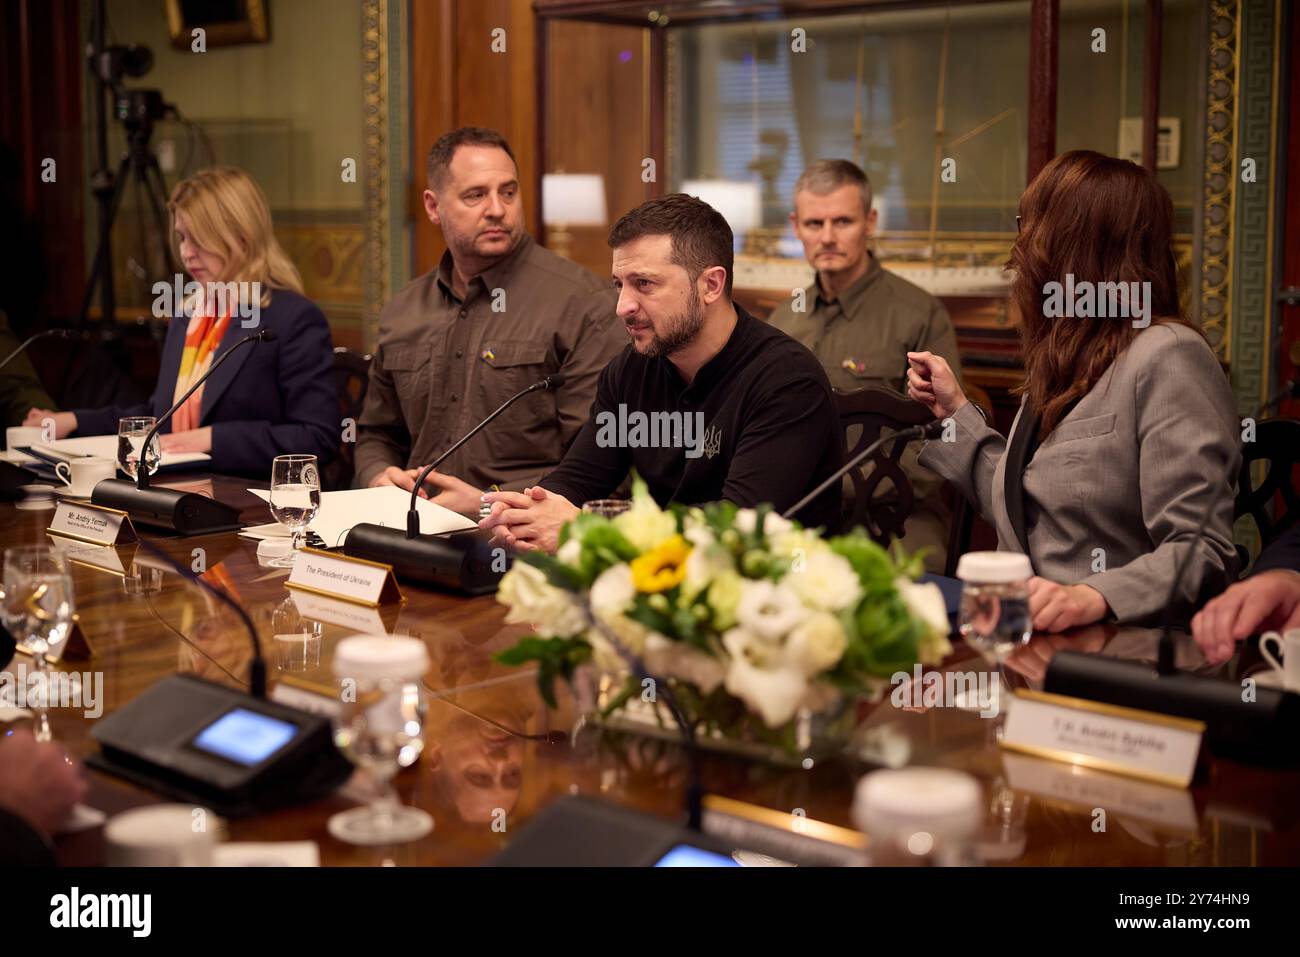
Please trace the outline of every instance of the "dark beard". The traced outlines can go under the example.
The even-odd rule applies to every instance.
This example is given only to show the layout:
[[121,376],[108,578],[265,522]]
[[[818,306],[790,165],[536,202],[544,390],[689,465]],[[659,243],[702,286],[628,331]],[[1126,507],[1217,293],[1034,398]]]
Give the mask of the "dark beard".
[[670,356],[684,349],[700,333],[705,321],[705,312],[697,290],[692,283],[690,298],[684,312],[674,317],[663,336],[654,336],[643,354],[648,357]]

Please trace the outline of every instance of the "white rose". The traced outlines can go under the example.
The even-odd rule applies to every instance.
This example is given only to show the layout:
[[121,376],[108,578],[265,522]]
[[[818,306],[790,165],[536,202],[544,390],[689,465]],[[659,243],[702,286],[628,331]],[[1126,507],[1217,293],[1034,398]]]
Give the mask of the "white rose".
[[589,593],[589,600],[594,616],[603,621],[610,617],[620,614],[630,606],[635,595],[635,590],[629,565],[622,563],[607,568],[593,581]]
[[927,664],[937,664],[953,651],[949,640],[950,624],[942,591],[933,583],[920,584],[899,576],[894,584],[911,614],[926,624],[926,632],[918,643],[918,656],[921,662]]
[[684,521],[682,534],[684,538],[694,546],[700,547],[715,543],[717,539],[713,531],[705,522],[702,511],[696,508],[689,510]]
[[769,544],[773,554],[780,557],[794,559],[801,556],[805,558],[815,552],[829,551],[829,547],[816,532],[802,529],[797,530],[792,527],[775,534],[769,534]]
[[744,581],[736,612],[737,623],[762,639],[773,643],[778,642],[803,621],[808,613],[795,593],[783,585],[775,585],[768,581]]
[[662,511],[654,501],[648,497],[634,501],[631,508],[615,517],[613,521],[614,526],[624,535],[633,546],[643,553],[653,548],[677,532],[676,521],[672,514]]
[[[626,564],[618,564],[607,569],[596,578],[590,589],[589,598],[593,616],[613,633],[614,638],[634,654],[641,654],[649,629],[625,616],[625,612],[631,607],[635,592],[630,567]],[[602,640],[607,646],[609,641],[602,636]]]
[[[774,512],[768,512],[764,521],[764,535],[770,538],[792,530],[792,523]],[[734,520],[734,525],[737,530],[745,534],[750,534],[754,532],[757,526],[757,512],[753,509],[739,509]]]
[[575,538],[570,538],[556,553],[557,559],[566,565],[573,567],[578,565],[581,555],[581,542]]
[[721,574],[734,571],[734,561],[729,551],[715,542],[707,542],[695,545],[685,563],[685,576],[683,582],[683,592],[688,598],[692,598],[710,584]]
[[782,585],[789,587],[806,606],[823,611],[837,612],[856,603],[861,596],[861,583],[851,564],[843,557],[826,548],[812,550],[797,561],[782,581]]
[[806,621],[792,631],[786,643],[786,661],[799,668],[805,676],[811,677],[834,667],[839,661],[847,647],[847,637],[837,617],[825,612],[815,612]]
[[645,640],[643,661],[649,673],[678,679],[693,684],[704,694],[709,694],[723,681],[725,669],[722,661],[696,648],[681,642],[673,641],[658,633],[652,633]]
[[550,584],[542,571],[524,562],[516,562],[501,580],[497,594],[497,600],[510,608],[504,620],[508,623],[527,623],[540,634],[550,637],[571,637],[586,629],[586,615],[575,596]]
[[729,631],[723,637],[724,646],[730,655],[725,678],[725,687],[729,693],[739,698],[770,727],[779,727],[790,720],[808,691],[808,683],[798,669],[791,667],[763,668],[760,663],[771,650],[765,643],[740,627]]

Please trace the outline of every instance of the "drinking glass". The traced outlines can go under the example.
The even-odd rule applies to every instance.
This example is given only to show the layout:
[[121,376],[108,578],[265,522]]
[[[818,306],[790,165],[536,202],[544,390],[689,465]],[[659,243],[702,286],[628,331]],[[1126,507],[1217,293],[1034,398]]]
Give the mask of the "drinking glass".
[[428,706],[419,683],[430,662],[424,642],[410,637],[356,635],[341,640],[334,649],[333,671],[340,683],[342,707],[334,721],[334,740],[339,749],[373,781],[376,794],[370,804],[333,815],[328,822],[328,832],[343,842],[364,845],[392,844],[416,840],[432,831],[433,819],[422,810],[402,805],[390,782],[400,768],[415,765],[423,748],[422,730]]
[[[137,478],[139,461],[144,440],[157,424],[156,417],[128,417],[119,419],[117,463],[120,469],[133,480]],[[160,439],[156,435],[143,454],[148,475],[152,475],[157,472],[161,457]]]
[[306,535],[307,526],[318,515],[321,499],[319,473],[316,455],[297,454],[278,456],[273,460],[269,506],[276,521],[288,528],[292,537],[292,548],[285,556],[270,560],[267,564],[276,567],[292,567]]
[[72,580],[66,555],[49,546],[25,546],[7,549],[4,554],[2,614],[5,626],[17,641],[31,653],[39,679],[40,699],[34,710],[36,714],[34,734],[37,741],[46,742],[52,738],[47,711],[50,677],[46,655],[50,649],[66,640],[71,630],[75,611]]
[[1032,635],[1032,620],[1029,610],[1029,580],[1033,574],[1028,555],[1009,552],[972,552],[963,555],[959,561],[957,576],[963,583],[959,619],[959,630],[964,640],[988,662],[996,666],[998,679],[995,710],[998,716],[994,729],[1000,730],[1005,705],[1009,699],[1003,693],[1009,682],[1004,662],[1030,639]]

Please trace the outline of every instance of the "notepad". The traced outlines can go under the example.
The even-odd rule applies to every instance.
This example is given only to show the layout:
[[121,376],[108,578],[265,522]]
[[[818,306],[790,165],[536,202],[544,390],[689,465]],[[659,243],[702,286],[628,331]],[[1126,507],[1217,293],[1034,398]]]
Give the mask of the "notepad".
[[[322,539],[326,547],[341,546],[347,533],[354,525],[366,523],[405,529],[411,494],[392,485],[371,488],[326,492],[322,493],[319,513],[307,528]],[[423,534],[442,534],[475,529],[478,525],[466,517],[421,497],[416,504]],[[269,503],[270,491],[262,489],[247,489],[253,494]]]
[[[118,451],[118,435],[103,435],[101,436],[86,436],[62,439],[46,443],[35,443],[30,447],[38,452],[43,452],[64,461],[84,456],[93,456],[116,460]],[[169,468],[184,465],[211,462],[211,457],[208,453],[190,452],[185,453],[162,451],[159,468]]]

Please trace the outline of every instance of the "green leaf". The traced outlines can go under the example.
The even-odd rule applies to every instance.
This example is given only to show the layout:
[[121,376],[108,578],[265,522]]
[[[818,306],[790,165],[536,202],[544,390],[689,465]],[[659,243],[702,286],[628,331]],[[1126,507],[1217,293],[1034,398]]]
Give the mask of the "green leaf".
[[503,664],[515,666],[534,661],[538,663],[537,682],[539,691],[547,705],[553,709],[557,706],[553,684],[558,677],[569,681],[577,667],[591,658],[591,647],[584,640],[576,638],[543,638],[536,636],[529,636],[520,640],[516,645],[497,654],[494,659]]
[[531,565],[542,571],[550,585],[572,592],[581,592],[589,583],[584,583],[579,572],[569,567],[552,555],[539,551],[530,551],[519,556],[519,560]]
[[832,550],[846,559],[853,568],[867,595],[879,595],[892,594],[896,568],[888,553],[860,528],[849,534],[830,539],[828,543]]
[[634,598],[632,607],[624,613],[626,617],[650,629],[671,638],[677,637],[672,615],[654,608],[649,603],[648,596],[639,594]]

